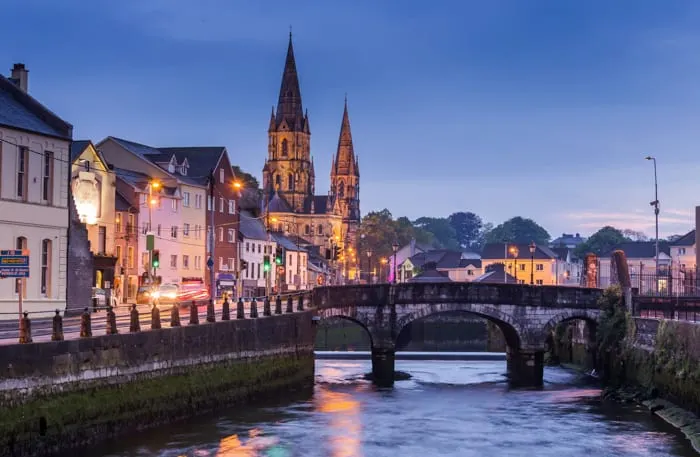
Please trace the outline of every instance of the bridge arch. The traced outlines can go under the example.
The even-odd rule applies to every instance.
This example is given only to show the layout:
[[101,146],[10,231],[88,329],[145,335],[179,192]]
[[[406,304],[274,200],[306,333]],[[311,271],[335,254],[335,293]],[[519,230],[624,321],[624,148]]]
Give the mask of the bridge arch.
[[543,334],[546,336],[555,330],[558,325],[564,323],[576,320],[581,320],[585,322],[589,328],[590,333],[594,336],[597,329],[598,320],[600,313],[598,309],[577,309],[573,310],[566,310],[559,313],[550,318],[543,328]]
[[323,320],[342,320],[351,322],[362,328],[369,337],[370,346],[374,345],[375,336],[372,331],[371,327],[364,316],[358,314],[354,307],[348,308],[328,308],[317,311],[318,316]]

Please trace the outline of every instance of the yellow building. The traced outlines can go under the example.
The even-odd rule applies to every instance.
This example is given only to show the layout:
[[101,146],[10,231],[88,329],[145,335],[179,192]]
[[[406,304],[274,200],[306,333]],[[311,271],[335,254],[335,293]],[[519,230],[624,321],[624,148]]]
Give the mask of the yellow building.
[[500,264],[505,265],[505,271],[516,278],[520,284],[549,285],[563,285],[562,277],[571,277],[571,273],[566,273],[567,264],[566,259],[561,259],[553,250],[546,246],[535,245],[534,243],[492,243],[484,246],[482,254],[482,270],[487,273],[489,265]]

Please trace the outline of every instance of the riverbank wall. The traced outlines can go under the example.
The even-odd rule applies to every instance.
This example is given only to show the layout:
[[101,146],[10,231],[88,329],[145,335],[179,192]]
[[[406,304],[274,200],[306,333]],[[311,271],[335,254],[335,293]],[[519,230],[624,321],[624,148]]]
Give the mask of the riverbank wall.
[[256,319],[236,320],[64,341],[6,346],[0,346],[0,456],[42,456],[72,448],[87,446],[95,442],[234,405],[295,390],[313,388],[315,326],[312,321],[312,311]]

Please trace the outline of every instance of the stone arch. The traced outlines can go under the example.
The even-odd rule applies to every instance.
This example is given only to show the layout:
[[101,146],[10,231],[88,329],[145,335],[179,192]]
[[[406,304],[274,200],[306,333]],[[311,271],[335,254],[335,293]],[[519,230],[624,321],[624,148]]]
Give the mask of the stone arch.
[[576,310],[569,310],[563,311],[553,316],[544,326],[542,330],[542,333],[545,338],[560,324],[574,320],[584,320],[590,327],[593,330],[592,335],[596,335],[594,331],[597,329],[598,320],[600,312],[596,309],[578,309]]
[[318,315],[322,320],[339,319],[346,320],[354,323],[363,328],[369,337],[371,347],[374,343],[375,337],[371,328],[366,319],[362,316],[357,315],[355,308],[351,307],[352,308],[327,308],[319,310]]
[[416,305],[414,311],[410,311],[404,314],[397,320],[396,331],[396,340],[409,323],[430,316],[447,312],[462,312],[472,314],[492,322],[500,329],[504,336],[506,343],[511,350],[517,350],[521,348],[522,344],[522,329],[511,314],[505,312],[498,306],[483,304],[443,303],[442,304],[426,305]]

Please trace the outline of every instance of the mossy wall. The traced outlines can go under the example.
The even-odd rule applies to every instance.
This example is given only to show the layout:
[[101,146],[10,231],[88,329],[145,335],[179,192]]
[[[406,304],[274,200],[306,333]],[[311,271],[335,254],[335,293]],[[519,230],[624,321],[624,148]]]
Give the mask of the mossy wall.
[[[0,405],[0,457],[44,456],[67,448],[83,446],[130,431],[151,427],[254,399],[304,388],[312,388],[314,372],[313,342],[315,335],[310,312],[250,320],[222,322],[142,333],[97,337],[61,343],[41,343],[0,348],[0,385],[5,387]],[[11,354],[23,358],[10,359]],[[31,362],[38,364],[32,370]]]

